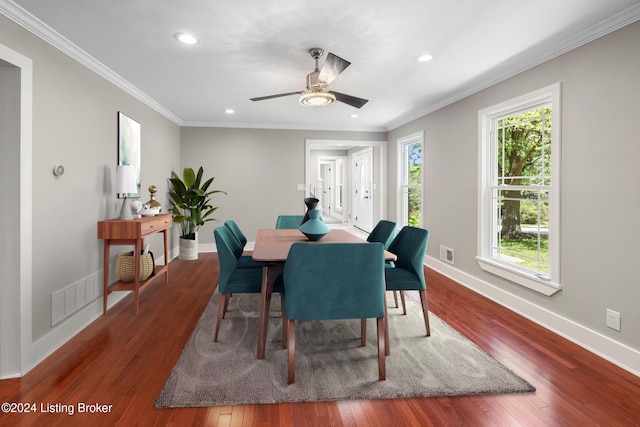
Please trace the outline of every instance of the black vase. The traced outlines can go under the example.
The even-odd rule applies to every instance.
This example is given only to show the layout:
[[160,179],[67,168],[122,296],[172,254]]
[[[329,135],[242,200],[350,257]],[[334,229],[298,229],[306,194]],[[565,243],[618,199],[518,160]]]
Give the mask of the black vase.
[[304,217],[302,222],[301,225],[308,221],[310,219],[308,211],[316,209],[317,206],[319,202],[319,199],[311,197],[309,198],[305,198],[304,201],[305,205],[306,203],[307,210]]

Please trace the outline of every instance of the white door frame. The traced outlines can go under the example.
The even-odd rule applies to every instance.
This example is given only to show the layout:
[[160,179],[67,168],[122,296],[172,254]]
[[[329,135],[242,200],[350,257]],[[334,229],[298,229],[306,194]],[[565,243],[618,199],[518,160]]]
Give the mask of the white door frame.
[[22,377],[32,366],[32,217],[32,128],[33,92],[33,65],[32,60],[0,44],[0,59],[14,67],[18,68],[20,73],[20,107],[19,130],[19,153],[15,161],[19,163],[19,206],[15,207],[19,230],[18,247],[8,248],[18,260],[17,270],[12,276],[15,280],[5,281],[5,272],[0,279],[3,283],[3,296],[0,300],[0,348],[2,355],[0,362],[0,379]]
[[[318,175],[322,180],[323,184],[322,193],[319,197],[320,199],[320,207],[322,210],[322,217],[332,217],[335,198],[334,199],[335,178],[334,174],[335,168],[335,160],[327,159],[323,157],[318,157]],[[324,174],[327,172],[327,166],[329,170],[328,174]]]
[[[348,156],[328,156],[320,155],[317,157],[318,171],[318,176],[321,176],[321,168],[323,165],[330,164],[332,170],[330,188],[331,188],[330,193],[330,212],[324,212],[322,216],[330,216],[342,222],[345,220],[343,213],[345,212],[344,205],[349,206],[349,202],[344,199],[348,196],[343,189],[350,188],[345,184],[347,179],[349,169],[345,166],[348,161]],[[338,169],[341,171],[342,177],[343,196],[341,202],[340,208],[338,208],[338,200],[339,196],[338,185],[338,177],[339,179]],[[338,161],[342,161],[342,166],[339,169],[337,166]],[[327,183],[323,182],[325,188],[326,190]],[[326,205],[322,207],[326,210]]]

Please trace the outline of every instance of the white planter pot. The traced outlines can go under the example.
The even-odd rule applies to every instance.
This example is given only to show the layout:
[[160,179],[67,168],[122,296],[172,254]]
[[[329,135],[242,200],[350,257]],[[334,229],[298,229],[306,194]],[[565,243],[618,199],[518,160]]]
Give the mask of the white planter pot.
[[197,233],[194,240],[189,239],[185,239],[181,237],[179,239],[179,252],[178,259],[183,260],[194,260],[198,259],[198,238]]

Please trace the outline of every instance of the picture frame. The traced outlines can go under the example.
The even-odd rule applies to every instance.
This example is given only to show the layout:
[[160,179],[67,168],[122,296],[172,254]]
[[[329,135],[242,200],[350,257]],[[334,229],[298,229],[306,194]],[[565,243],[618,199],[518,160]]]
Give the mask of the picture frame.
[[118,194],[117,198],[139,198],[141,193],[141,170],[140,166],[141,160],[141,125],[136,121],[122,112],[118,111],[117,117],[118,129],[118,165],[130,165],[134,166],[136,175],[137,193]]

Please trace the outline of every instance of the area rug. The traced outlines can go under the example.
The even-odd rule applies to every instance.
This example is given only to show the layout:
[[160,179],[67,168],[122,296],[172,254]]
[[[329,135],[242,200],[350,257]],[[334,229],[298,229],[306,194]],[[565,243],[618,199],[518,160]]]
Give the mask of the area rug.
[[379,382],[378,373],[375,319],[368,320],[366,347],[360,347],[360,320],[296,321],[296,383],[287,386],[287,350],[281,348],[281,314],[277,294],[272,300],[265,360],[256,360],[259,305],[259,294],[235,295],[231,298],[226,318],[222,321],[218,343],[213,342],[218,302],[221,296],[216,292],[204,311],[200,320],[182,352],[155,404],[157,408],[190,407],[241,404],[261,404],[286,402],[445,396],[532,392],[536,389],[430,312],[431,336],[427,338],[419,304],[407,297],[407,316],[399,308],[389,307],[391,355],[386,357],[387,380]]

